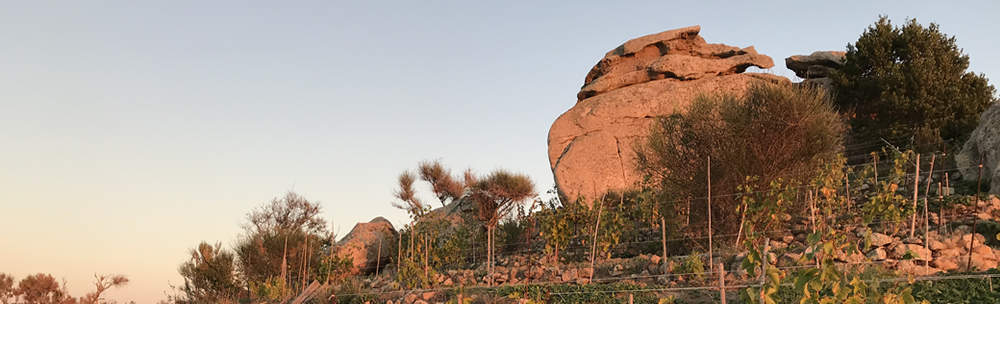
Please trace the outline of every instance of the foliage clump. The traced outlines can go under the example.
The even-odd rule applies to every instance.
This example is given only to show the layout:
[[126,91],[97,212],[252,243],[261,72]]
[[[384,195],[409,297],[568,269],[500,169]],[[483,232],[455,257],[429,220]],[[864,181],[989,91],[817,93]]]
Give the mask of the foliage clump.
[[995,90],[984,75],[966,71],[969,66],[969,56],[958,47],[954,36],[947,37],[934,22],[925,28],[913,18],[900,27],[894,27],[888,17],[882,16],[874,25],[869,27],[854,44],[848,44],[845,64],[831,75],[836,104],[843,110],[853,110],[851,121],[854,137],[860,140],[913,138],[913,144],[926,150],[939,149],[942,141],[952,141],[954,145],[961,145],[977,125],[978,117],[993,103]]
[[644,182],[672,200],[661,203],[674,209],[662,209],[663,214],[684,212],[690,209],[691,223],[707,219],[707,178],[708,160],[711,156],[713,216],[725,226],[719,230],[736,231],[732,210],[738,201],[733,195],[752,176],[752,187],[762,189],[779,179],[810,179],[817,174],[822,166],[832,161],[841,147],[845,124],[834,109],[826,94],[814,87],[758,83],[750,87],[741,98],[731,95],[701,95],[693,101],[686,111],[658,118],[646,139],[635,148],[638,171],[644,175]]

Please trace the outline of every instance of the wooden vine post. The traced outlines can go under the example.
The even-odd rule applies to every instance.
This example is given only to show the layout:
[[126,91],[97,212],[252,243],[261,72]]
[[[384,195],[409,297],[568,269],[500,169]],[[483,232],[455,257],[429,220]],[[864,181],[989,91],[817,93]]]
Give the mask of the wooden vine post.
[[725,272],[723,263],[720,259],[719,280],[719,284],[720,296],[721,304],[726,304],[725,278]]
[[429,259],[430,243],[429,238],[425,236],[424,255],[424,272],[425,278],[428,274],[429,270]]
[[813,232],[817,231],[815,219],[815,207],[814,202],[813,191],[810,189],[808,192],[810,211],[810,216],[811,228]]
[[707,175],[708,195],[707,199],[708,205],[708,229],[709,251],[709,259],[710,271],[714,271],[713,264],[713,252],[712,229],[712,210],[711,203],[712,199],[711,192],[711,158],[712,157],[708,156],[707,171]]
[[877,164],[878,156],[877,154],[873,156],[874,170],[874,182],[877,186],[878,182],[878,168]]
[[914,179],[913,202],[913,213],[911,217],[911,230],[909,236],[910,240],[914,237],[915,231],[915,224],[917,212],[918,193],[919,185],[920,163],[920,154],[917,154],[916,161],[916,166]]
[[376,272],[375,276],[378,277],[379,270],[380,264],[381,253],[382,245],[382,240],[380,237],[379,242],[378,253],[377,257]]
[[943,225],[945,224],[943,216],[943,210],[944,206],[943,202],[942,187],[941,182],[938,182],[939,215],[937,227],[938,228],[939,236],[945,235],[946,227]]
[[847,211],[849,212],[851,209],[851,202],[850,189],[849,184],[850,186],[850,181],[849,174],[845,174],[845,181],[846,193]]
[[975,239],[976,230],[977,226],[977,222],[979,218],[978,213],[978,205],[980,198],[981,178],[982,174],[983,162],[983,155],[981,155],[979,166],[979,170],[977,180],[977,190],[976,194],[975,201],[972,206],[973,208],[973,224],[970,237],[969,246],[969,252],[967,266],[968,269],[971,270],[971,262]]
[[690,224],[691,206],[690,207],[691,202],[691,198],[689,196],[687,199],[687,205],[686,209],[687,209],[686,213],[687,217],[686,221],[685,226],[689,226]]
[[[814,201],[813,192],[812,189],[808,190],[808,198],[810,209],[810,220],[813,233],[817,232],[815,220],[815,208]],[[821,267],[821,259],[818,252],[816,255],[816,267],[819,268]]]
[[951,196],[950,183],[949,173],[946,172],[945,175],[945,192],[947,193],[946,196]]
[[735,244],[737,246],[739,245],[745,221],[745,217],[747,208],[747,204],[744,204],[742,212],[740,226],[739,225],[738,235]]
[[590,274],[588,284],[593,282],[594,265],[596,257],[596,240],[602,213],[603,207],[604,197],[602,197],[601,203],[599,207],[599,211],[597,220],[595,225],[593,237],[592,249],[591,253]]
[[[931,162],[925,189],[924,206],[924,212],[925,232],[924,245],[925,243],[925,249],[929,248],[929,207],[928,203],[930,198],[929,197],[929,192],[931,184],[934,167],[936,158],[936,154],[932,154]],[[925,262],[925,265],[929,260],[928,258]]]
[[666,270],[667,251],[666,240],[666,235],[665,218],[661,217],[661,222],[662,244],[663,249],[662,258],[662,263],[661,267],[663,272],[664,283],[666,283],[668,278]]
[[397,272],[399,271],[401,267],[402,257],[402,234],[397,232],[398,236],[397,258],[396,268]]
[[760,291],[759,304],[765,304],[765,294],[766,290],[764,286],[765,279],[767,275],[766,273],[768,260],[769,260],[768,250],[770,238],[765,238],[765,242],[763,254],[762,258],[762,270],[760,282]]

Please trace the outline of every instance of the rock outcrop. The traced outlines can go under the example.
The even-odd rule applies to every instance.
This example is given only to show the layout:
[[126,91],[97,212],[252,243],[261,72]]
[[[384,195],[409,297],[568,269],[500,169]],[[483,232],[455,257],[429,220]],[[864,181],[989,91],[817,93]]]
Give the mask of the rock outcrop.
[[795,55],[785,59],[785,63],[787,68],[795,72],[796,76],[805,80],[803,82],[815,84],[828,90],[831,88],[831,81],[829,77],[830,73],[835,70],[840,69],[846,59],[846,52],[840,51],[816,51],[809,55]]
[[978,164],[982,156],[984,182],[990,182],[990,192],[994,194],[1000,194],[1000,102],[985,111],[981,116],[977,127],[971,134],[960,153],[956,155],[956,161],[963,176],[971,175],[974,179],[978,172]]
[[741,73],[751,66],[769,68],[775,66],[771,58],[757,53],[752,46],[742,49],[721,44],[709,44],[699,35],[700,25],[662,32],[633,39],[610,51],[591,70],[586,77],[584,86],[577,95],[579,101],[610,91],[628,86],[661,79],[692,80],[707,77]]
[[642,177],[635,172],[633,145],[648,133],[655,117],[685,111],[689,103],[699,94],[728,93],[740,95],[754,82],[791,83],[787,79],[769,74],[743,73],[750,66],[765,68],[774,67],[771,58],[756,52],[753,47],[741,48],[717,44],[709,44],[699,35],[700,27],[694,26],[632,39],[611,51],[592,68],[578,94],[578,102],[553,123],[548,135],[549,158],[558,190],[565,200],[573,201],[581,195],[591,200],[610,190],[621,190],[634,186]]
[[818,78],[827,77],[832,70],[841,68],[846,58],[846,52],[840,51],[818,51],[808,55],[795,55],[785,59],[786,67],[795,72],[798,77],[803,78]]
[[[391,222],[382,217],[377,217],[366,223],[359,223],[343,238],[337,242],[337,253],[342,256],[346,255],[352,258],[353,264],[352,274],[375,272],[378,265],[384,266],[389,263],[389,248],[392,244],[390,240],[394,239],[398,235]],[[381,254],[379,249],[381,241]]]

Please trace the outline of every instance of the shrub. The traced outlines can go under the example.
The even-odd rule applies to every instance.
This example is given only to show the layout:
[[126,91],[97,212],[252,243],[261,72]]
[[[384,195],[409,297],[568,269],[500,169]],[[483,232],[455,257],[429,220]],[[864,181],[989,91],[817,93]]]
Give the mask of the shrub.
[[854,109],[851,123],[855,137],[862,140],[912,138],[916,147],[940,149],[942,141],[954,139],[952,145],[961,145],[978,123],[978,117],[993,103],[995,90],[985,76],[966,71],[969,65],[969,59],[956,44],[956,39],[940,32],[937,24],[932,23],[927,27],[918,24],[914,18],[901,27],[894,27],[888,18],[883,16],[863,33],[856,43],[848,45],[844,66],[831,74],[833,88],[836,94],[835,103],[843,109]]
[[666,208],[659,211],[663,214],[675,214],[686,211],[686,198],[690,198],[690,221],[701,229],[707,217],[706,186],[707,158],[711,156],[713,215],[717,231],[736,232],[739,220],[734,218],[737,199],[733,196],[719,197],[737,193],[739,186],[746,184],[748,175],[753,180],[755,189],[762,189],[777,179],[810,179],[821,170],[821,166],[833,160],[842,144],[844,122],[834,110],[826,94],[814,87],[759,83],[751,86],[741,98],[730,95],[698,96],[684,113],[678,112],[666,117],[659,117],[647,137],[635,147],[638,171],[643,175],[647,186],[658,190],[662,199],[673,199],[662,203]]

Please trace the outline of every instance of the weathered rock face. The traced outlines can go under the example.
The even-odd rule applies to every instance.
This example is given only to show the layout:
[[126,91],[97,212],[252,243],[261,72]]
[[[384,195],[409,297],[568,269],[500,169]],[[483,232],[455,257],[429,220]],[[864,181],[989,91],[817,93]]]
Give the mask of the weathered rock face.
[[978,165],[981,156],[983,161],[983,167],[982,171],[984,182],[990,182],[990,192],[994,194],[1000,194],[1000,103],[997,103],[983,113],[980,118],[978,126],[972,133],[959,154],[956,155],[956,161],[963,176],[977,177]]
[[[359,223],[343,238],[337,243],[339,255],[346,255],[352,258],[354,266],[352,270],[352,274],[376,272],[376,265],[385,265],[389,263],[389,252],[390,240],[399,235],[390,222],[382,217],[377,217],[366,223]],[[379,253],[381,243],[381,253]]]
[[660,79],[693,80],[706,77],[741,73],[751,66],[769,68],[775,66],[770,57],[758,54],[752,46],[742,49],[721,44],[708,44],[699,34],[700,26],[693,26],[645,36],[630,40],[610,52],[594,66],[587,76],[583,87],[577,96],[579,101],[610,91],[624,87]]
[[809,83],[817,85],[830,91],[832,87],[831,80],[829,76],[832,71],[840,69],[846,59],[846,52],[840,51],[818,51],[808,55],[795,55],[785,59],[786,67],[795,72],[798,78],[803,78],[805,83]]
[[433,218],[440,217],[448,219],[454,226],[464,221],[466,216],[475,216],[478,212],[478,208],[476,203],[470,196],[464,196],[441,207],[432,210],[426,215]]
[[808,55],[795,55],[785,59],[786,67],[795,72],[798,77],[803,78],[818,78],[827,77],[831,69],[840,69],[846,57],[846,52],[840,51],[818,51]]
[[635,170],[633,145],[649,133],[655,117],[686,111],[687,106],[698,94],[729,93],[740,95],[754,82],[791,83],[787,79],[769,74],[743,73],[750,65],[765,68],[773,67],[773,62],[769,57],[759,54],[751,47],[741,49],[720,44],[708,44],[698,34],[701,27],[696,26],[659,33],[630,40],[607,54],[588,74],[583,87],[578,94],[578,103],[562,115],[553,123],[548,136],[549,158],[558,190],[565,199],[571,202],[582,196],[591,200],[610,190],[622,190],[633,186],[642,179]]

